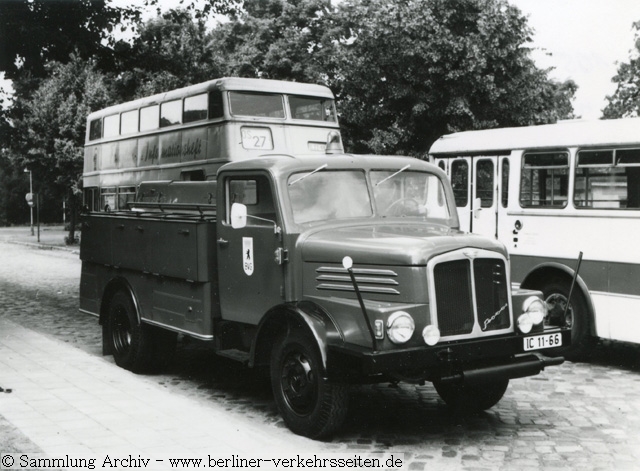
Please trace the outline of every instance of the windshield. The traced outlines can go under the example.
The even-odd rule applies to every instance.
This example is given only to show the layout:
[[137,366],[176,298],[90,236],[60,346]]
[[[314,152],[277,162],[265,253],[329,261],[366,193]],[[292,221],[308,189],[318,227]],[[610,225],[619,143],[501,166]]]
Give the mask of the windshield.
[[405,170],[390,170],[388,171],[371,171],[371,178],[377,213],[383,217],[425,217],[448,219],[450,215],[442,182],[438,177],[430,173]]
[[[379,217],[408,217],[450,219],[450,214],[442,181],[431,173],[407,170],[409,167],[385,171],[371,171],[370,179],[373,190],[371,193],[367,187],[367,180],[363,171],[339,171],[325,170],[326,164],[312,171],[293,174],[288,178],[288,191],[293,211],[294,221],[299,224],[318,221],[373,216],[373,207]],[[370,198],[370,193],[374,197],[373,205]]]
[[332,219],[341,219],[359,217],[369,217],[373,214],[364,172],[360,171],[319,171],[310,174],[301,173],[290,175],[288,183],[288,191],[293,210],[294,221],[299,224],[308,222]]

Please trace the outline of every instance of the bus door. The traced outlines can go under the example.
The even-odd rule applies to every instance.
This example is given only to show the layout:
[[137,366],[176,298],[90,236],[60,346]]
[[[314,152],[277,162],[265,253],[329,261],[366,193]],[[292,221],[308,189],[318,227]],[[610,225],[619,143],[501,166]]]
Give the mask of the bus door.
[[485,156],[475,157],[457,157],[446,162],[447,159],[436,158],[435,161],[438,166],[446,170],[453,187],[461,230],[476,233],[495,238],[497,234],[497,224],[498,200],[497,196],[498,166],[497,157]]
[[[218,278],[221,310],[223,318],[255,325],[271,307],[281,304],[284,299],[284,252],[282,248],[281,233],[275,229],[280,227],[275,204],[275,199],[269,179],[263,175],[243,176],[226,177],[223,181],[224,189],[224,204],[226,214],[217,221],[217,252]],[[240,203],[246,207],[246,227],[236,228],[231,227],[230,211],[232,203]]]

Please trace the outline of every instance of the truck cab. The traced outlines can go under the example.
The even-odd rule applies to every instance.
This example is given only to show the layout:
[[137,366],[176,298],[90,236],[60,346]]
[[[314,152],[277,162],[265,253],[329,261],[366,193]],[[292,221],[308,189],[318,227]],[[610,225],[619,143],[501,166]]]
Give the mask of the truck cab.
[[[509,257],[501,242],[460,231],[453,193],[444,172],[429,163],[405,157],[328,154],[320,157],[268,156],[226,164],[217,172],[215,203],[186,204],[171,202],[134,204],[130,211],[86,215],[82,249],[81,309],[98,316],[103,327],[104,351],[113,354],[118,365],[141,372],[174,346],[177,332],[213,342],[218,353],[244,362],[250,367],[269,368],[275,400],[287,426],[296,433],[319,439],[335,432],[346,416],[349,384],[377,382],[432,382],[440,396],[451,408],[483,411],[499,402],[511,379],[538,374],[547,366],[560,364],[564,359],[545,355],[570,341],[569,329],[544,328],[545,305],[538,292],[510,288]],[[136,254],[124,257],[122,246]]]

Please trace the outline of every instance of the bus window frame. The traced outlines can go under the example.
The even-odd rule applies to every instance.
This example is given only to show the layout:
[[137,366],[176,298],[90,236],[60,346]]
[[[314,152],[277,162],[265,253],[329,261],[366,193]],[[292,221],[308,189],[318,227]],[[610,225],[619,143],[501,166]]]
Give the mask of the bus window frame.
[[[522,209],[561,210],[569,207],[570,195],[569,191],[570,187],[569,183],[571,178],[571,152],[567,149],[551,149],[542,151],[536,150],[526,150],[522,153],[519,174],[518,203]],[[563,205],[553,204],[524,204],[522,197],[523,195],[523,182],[526,171],[530,171],[531,175],[530,192],[531,196],[529,201],[533,201],[533,170],[562,170],[566,170],[566,193],[563,200],[559,200]],[[566,165],[534,165],[527,166],[525,162],[528,155],[542,155],[545,154],[564,154],[566,158]],[[557,201],[554,197],[556,175],[551,172],[551,178],[552,182],[551,187],[551,202]],[[545,175],[545,181],[549,177]],[[561,180],[559,185],[562,186]],[[542,201],[539,197],[538,201]]]

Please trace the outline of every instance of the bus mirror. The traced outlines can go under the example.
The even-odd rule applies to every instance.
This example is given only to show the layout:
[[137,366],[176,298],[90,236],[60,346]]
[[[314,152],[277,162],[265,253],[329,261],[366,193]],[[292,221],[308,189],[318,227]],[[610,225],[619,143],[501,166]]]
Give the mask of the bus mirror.
[[231,224],[234,229],[240,229],[245,227],[247,223],[247,207],[243,204],[237,203],[233,203],[231,209]]

